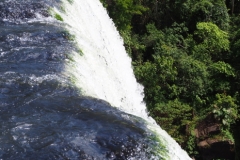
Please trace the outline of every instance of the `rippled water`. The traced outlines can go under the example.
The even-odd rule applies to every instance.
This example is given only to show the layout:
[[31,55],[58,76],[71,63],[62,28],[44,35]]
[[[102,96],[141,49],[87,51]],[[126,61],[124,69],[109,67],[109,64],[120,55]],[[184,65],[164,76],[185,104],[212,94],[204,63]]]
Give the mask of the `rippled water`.
[[[0,0],[0,7],[0,159],[100,159],[143,159],[180,159],[182,153],[185,160],[189,158],[172,139],[161,141],[155,131],[150,130],[146,118],[139,118],[143,112],[141,106],[139,111],[134,112],[135,102],[129,104],[129,100],[141,102],[138,98],[134,98],[132,91],[127,89],[137,84],[130,85],[125,88],[118,84],[128,85],[128,72],[125,71],[126,75],[116,72],[127,79],[126,83],[116,75],[113,80],[110,77],[102,77],[97,74],[93,75],[96,71],[84,69],[83,61],[88,59],[86,55],[90,55],[89,49],[99,52],[105,48],[106,53],[112,53],[110,48],[104,44],[100,48],[90,37],[90,33],[85,35],[80,32],[88,32],[88,24],[78,23],[82,30],[69,30],[71,24],[56,20],[50,12],[60,10],[66,21],[67,8],[63,9],[63,3],[57,0],[27,0],[23,1],[17,0]],[[122,67],[131,65],[128,61],[116,66],[111,64],[112,60],[108,60],[103,53],[102,55],[96,55],[102,60],[94,59],[88,64],[98,64],[97,68],[101,68],[100,63],[104,60],[106,66]],[[91,3],[97,3],[100,8],[99,1],[89,0],[89,4],[85,1],[79,1],[75,4],[71,1],[65,1],[70,5],[80,6],[84,4],[82,8],[91,7]],[[103,32],[98,27],[99,35],[95,35],[96,41],[105,42],[113,40],[101,39]],[[105,91],[106,86],[111,86],[112,82],[118,81],[116,90],[110,87]],[[80,81],[85,72],[91,75],[86,81]],[[123,97],[124,93],[129,93],[130,97]],[[166,146],[167,143],[174,143],[172,147]],[[76,42],[73,37],[80,38]],[[108,72],[114,73],[114,69]],[[133,82],[131,76],[129,81]],[[132,75],[131,67],[129,68]]]

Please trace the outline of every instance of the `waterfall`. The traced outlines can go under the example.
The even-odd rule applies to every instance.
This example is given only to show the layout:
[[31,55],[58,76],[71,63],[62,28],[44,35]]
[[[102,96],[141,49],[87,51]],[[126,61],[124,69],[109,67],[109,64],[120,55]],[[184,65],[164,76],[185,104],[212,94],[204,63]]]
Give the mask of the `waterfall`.
[[0,159],[144,159],[158,159],[185,160],[190,159],[187,154],[165,131],[160,128],[152,118],[148,116],[143,99],[143,87],[136,82],[131,65],[131,59],[127,54],[123,45],[123,41],[99,0],[64,0],[60,2],[56,0],[42,0],[38,1],[30,0],[23,2],[19,0],[13,1],[0,1],[0,75],[0,121]]
[[65,3],[64,6],[66,14],[57,13],[63,17],[65,23],[68,24],[67,28],[75,37],[78,46],[83,53],[83,57],[75,52],[73,56],[74,61],[73,65],[67,65],[66,75],[70,73],[77,79],[76,85],[83,90],[81,91],[86,95],[95,97],[99,99],[102,99],[108,102],[112,105],[126,112],[142,117],[147,117],[145,105],[142,103],[143,97],[141,94],[143,91],[142,87],[137,83],[134,77],[132,68],[131,67],[131,60],[127,55],[123,46],[123,42],[112,22],[109,18],[106,12],[98,1],[77,1],[73,4]]

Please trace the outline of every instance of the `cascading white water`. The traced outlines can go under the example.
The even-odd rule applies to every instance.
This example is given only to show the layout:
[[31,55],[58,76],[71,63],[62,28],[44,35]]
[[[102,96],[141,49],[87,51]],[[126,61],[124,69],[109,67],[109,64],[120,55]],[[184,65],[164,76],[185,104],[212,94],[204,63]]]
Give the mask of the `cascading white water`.
[[[126,112],[133,113],[137,115],[147,117],[144,104],[142,102],[143,97],[140,93],[142,92],[142,87],[136,83],[131,66],[131,59],[126,54],[124,49],[122,40],[118,34],[113,24],[109,19],[105,10],[102,9],[99,2],[93,1],[76,1],[76,4],[66,6],[66,16],[64,13],[62,16],[65,22],[70,26],[69,30],[75,35],[79,47],[82,51],[84,55],[82,57],[76,54],[73,59],[77,62],[69,68],[76,78],[77,79],[76,83],[84,92],[84,94],[105,100],[114,106]],[[75,68],[74,73],[73,68]]]
[[66,28],[71,34],[75,36],[75,40],[78,47],[82,51],[83,56],[76,52],[71,53],[71,58],[66,60],[64,74],[71,78],[75,85],[80,89],[82,94],[107,101],[113,106],[125,112],[142,118],[146,120],[148,124],[148,128],[157,134],[162,144],[164,144],[167,151],[166,155],[162,155],[160,156],[170,160],[180,159],[184,160],[191,159],[171,137],[157,125],[153,119],[147,115],[145,104],[143,102],[143,87],[136,82],[131,65],[131,60],[126,53],[123,45],[123,41],[119,35],[112,21],[108,16],[106,11],[98,0],[74,0],[72,4],[65,0],[63,4],[64,11],[61,11],[56,8],[53,8],[53,12],[59,14],[63,19],[63,24],[66,24]]

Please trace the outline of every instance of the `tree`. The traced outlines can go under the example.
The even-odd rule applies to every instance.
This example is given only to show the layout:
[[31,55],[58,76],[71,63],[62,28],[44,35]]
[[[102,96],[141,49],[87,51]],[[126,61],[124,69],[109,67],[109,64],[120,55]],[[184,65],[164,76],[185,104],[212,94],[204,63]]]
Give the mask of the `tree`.
[[230,125],[234,123],[238,117],[238,107],[235,103],[236,99],[228,95],[224,94],[218,94],[216,95],[216,99],[213,103],[213,113],[215,118],[219,120],[222,124],[223,125],[223,129],[228,130],[230,129]]
[[228,33],[222,30],[216,25],[211,22],[199,22],[197,25],[197,29],[195,32],[196,38],[197,36],[197,41],[199,42],[198,47],[200,46],[200,48],[205,48],[206,51],[213,55],[216,55],[223,51],[227,51],[229,50],[229,46]]
[[187,140],[188,136],[186,136],[187,132],[189,132],[188,129],[190,122],[191,124],[192,116],[192,108],[187,104],[185,104],[181,102],[177,99],[176,99],[172,101],[168,101],[167,103],[160,103],[162,102],[157,103],[155,107],[151,110],[151,115],[155,118],[156,122],[170,134],[178,143],[182,144]]
[[[186,126],[190,126],[190,130],[194,130],[194,126],[198,123],[199,119],[203,119],[209,114],[214,112],[215,117],[224,125],[229,126],[239,119],[238,113],[240,110],[239,106],[240,98],[237,93],[240,88],[240,67],[239,63],[240,57],[240,19],[239,14],[240,1],[225,0],[166,0],[162,1],[158,0],[101,0],[106,2],[109,14],[116,24],[122,36],[123,36],[128,53],[132,55],[135,75],[138,81],[144,85],[145,101],[147,105],[150,115],[179,142],[187,145],[186,149],[191,152],[195,150],[195,136],[186,134]],[[238,122],[233,129],[239,130]],[[228,12],[233,13],[230,20]],[[230,132],[229,128],[223,132]],[[240,139],[236,133],[236,139]]]
[[133,15],[140,15],[145,11],[148,9],[144,7],[135,1],[133,0],[101,0],[105,5],[106,6],[109,13],[109,16],[112,18],[116,25],[119,31],[128,30],[130,30],[132,25],[131,26],[131,22]]

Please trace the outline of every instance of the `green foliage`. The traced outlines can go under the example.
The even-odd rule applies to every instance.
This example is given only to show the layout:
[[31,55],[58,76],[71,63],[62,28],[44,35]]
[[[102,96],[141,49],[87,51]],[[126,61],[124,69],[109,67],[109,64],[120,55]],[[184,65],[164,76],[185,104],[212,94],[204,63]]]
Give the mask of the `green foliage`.
[[128,30],[124,30],[126,31],[121,31],[120,33],[123,38],[125,46],[127,52],[131,57],[135,57],[135,59],[139,59],[139,61],[142,57],[142,53],[145,49],[145,45],[140,42],[139,37],[137,34],[133,34]]
[[81,56],[83,56],[83,52],[77,45],[76,50],[76,52]]
[[192,58],[191,56],[186,56],[188,57],[182,57],[184,58],[179,61],[178,71],[179,75],[177,83],[179,87],[181,87],[182,92],[179,96],[185,99],[190,103],[192,100],[194,107],[198,107],[204,104],[206,104],[205,103],[204,99],[199,98],[203,96],[204,96],[209,88],[210,84],[209,77],[209,73],[207,70],[207,66],[202,62]]
[[194,31],[198,22],[212,22],[224,30],[227,30],[229,26],[228,24],[229,20],[228,10],[224,1],[222,0],[169,0],[159,1],[147,0],[141,1],[139,0],[144,7],[149,8],[144,15],[140,16],[135,16],[136,20],[134,20],[141,28],[145,28],[141,25],[145,25],[149,23],[155,23],[156,27],[159,29],[169,28],[175,22],[180,24],[185,23],[191,33]]
[[211,86],[212,90],[220,92],[223,92],[230,91],[231,87],[230,81],[226,79],[232,78],[236,76],[235,71],[231,65],[227,63],[222,61],[218,61],[218,62],[213,63],[209,65],[208,69],[211,74],[213,81],[212,79],[212,84]]
[[145,87],[145,100],[149,103],[148,107],[150,108],[154,107],[154,104],[166,100],[166,97],[171,96],[171,89],[175,87],[173,86],[172,86],[170,82],[173,82],[176,75],[177,74],[176,69],[173,65],[174,61],[172,57],[165,57],[155,56],[154,59],[154,63],[146,62],[142,65],[136,66],[135,70],[135,74],[136,76],[141,82]]
[[[72,43],[74,48],[74,49],[78,54],[82,56],[83,55],[83,51],[80,49],[75,40],[76,39],[75,35],[71,34],[69,31],[65,30],[66,31],[61,32],[62,35],[66,40],[74,42]],[[71,56],[70,59],[68,55],[68,59],[72,60],[71,59]]]
[[236,55],[235,54],[235,58],[237,55],[239,58],[240,52],[240,38],[239,40],[240,36],[240,29],[236,31],[234,39],[232,45],[232,49]]
[[145,11],[148,9],[144,7],[135,1],[133,0],[113,0],[110,2],[106,0],[101,0],[101,1],[108,10],[109,12],[110,17],[112,18],[116,25],[119,30],[130,30],[131,28],[131,22],[133,15],[140,15]]
[[240,67],[238,64],[238,63],[240,59],[240,28],[239,30],[240,26],[240,15],[236,16],[233,16],[232,19],[232,24],[231,24],[232,26],[230,34],[231,35],[230,39],[231,37],[231,53],[229,59],[231,59],[231,62],[238,72],[238,76],[239,75]]
[[226,30],[229,28],[229,19],[228,10],[224,1],[222,0],[195,0],[191,1],[188,1],[188,6],[190,6],[190,8],[189,9],[192,16],[191,19],[192,19],[196,22],[211,22],[215,24],[221,28],[221,29]]
[[221,129],[221,133],[220,133],[222,140],[229,140],[233,142],[234,142],[233,134],[231,133],[229,129]]
[[[158,30],[153,23],[146,26],[148,32],[142,37],[142,43],[145,44],[146,50],[151,47],[152,51],[147,54],[151,54],[146,62],[135,63],[135,74],[137,78],[144,86],[145,100],[151,116],[173,137],[181,144],[185,146],[189,153],[193,154],[197,154],[194,135],[186,136],[186,126],[193,125],[198,121],[191,121],[194,116],[204,117],[211,110],[209,106],[211,105],[216,91],[222,93],[221,92],[230,90],[230,85],[227,78],[235,76],[235,72],[231,65],[223,61],[219,61],[222,52],[228,51],[229,42],[226,33],[213,24],[202,22],[195,32],[195,35],[187,35],[188,30],[184,24],[174,24],[169,28]],[[181,111],[185,116],[179,116]],[[219,43],[219,37],[223,39]],[[214,43],[215,47],[212,46]]]
[[[57,20],[62,21],[63,21],[63,19],[59,14],[55,12],[53,8],[49,8],[48,11],[49,14]],[[62,11],[61,7],[60,8]]]
[[240,67],[239,63],[240,59],[240,17],[237,13],[237,9],[240,5],[240,1],[231,9],[236,15],[232,17],[230,22],[227,5],[230,1],[216,0],[166,0],[162,1],[144,0],[101,0],[118,28],[124,40],[126,49],[129,54],[133,59],[134,71],[136,77],[139,82],[144,85],[145,100],[149,112],[152,117],[191,154],[198,154],[196,151],[196,137],[191,133],[200,119],[204,119],[209,113],[213,113],[218,120],[223,124],[222,132],[218,136],[221,138],[226,137],[231,138],[230,127],[240,118],[238,114],[240,110],[239,106],[240,98],[237,93],[240,88]]
[[60,21],[63,21],[63,19],[59,14],[55,13],[54,18]]
[[216,25],[211,22],[199,22],[197,25],[197,29],[195,32],[195,34],[198,38],[200,43],[198,44],[200,45],[211,54],[217,54],[222,51],[227,51],[229,50],[229,46],[228,33],[219,29],[217,25]]
[[[199,98],[206,94],[206,93],[209,88],[210,82],[209,80],[210,76],[207,65],[191,56],[186,54],[190,47],[189,42],[189,37],[185,39],[181,34],[186,32],[187,30],[184,25],[174,24],[172,29],[165,29],[164,32],[159,30],[152,24],[147,25],[147,27],[149,34],[144,37],[143,40],[146,45],[146,47],[153,46],[154,51],[154,55],[152,55],[153,61],[144,63],[140,67],[136,66],[136,76],[141,83],[146,87],[145,92],[152,96],[155,97],[165,97],[157,100],[159,101],[167,99],[171,100],[179,98],[187,102],[194,107],[201,104],[201,105],[205,104],[205,99]],[[150,66],[153,65],[155,70],[149,69],[149,71],[145,68],[140,68],[146,65]],[[147,73],[145,74],[139,75],[140,70]],[[150,73],[156,75],[155,77],[147,76]],[[152,85],[153,90],[150,91],[150,85]],[[148,101],[148,95],[146,94],[146,101]],[[148,77],[147,82],[145,82],[146,78],[144,77]],[[160,89],[156,91],[152,91],[155,89]],[[149,98],[152,102],[151,96]]]
[[236,100],[233,97],[225,95],[226,94],[217,94],[216,97],[217,98],[213,103],[213,108],[214,108],[212,112],[214,113],[214,117],[219,120],[222,124],[224,128],[229,128],[231,124],[233,124],[238,117],[238,113],[237,108],[238,107],[235,103]]
[[196,149],[196,139],[194,135],[190,135],[187,141],[186,149],[190,156],[191,155],[197,155],[198,153],[198,151]]
[[223,74],[227,76],[227,77],[232,76],[234,77],[235,76],[235,72],[231,65],[229,65],[229,64],[222,61],[217,61],[219,62],[214,63],[209,66],[210,71],[211,69],[212,74]]
[[71,4],[73,4],[73,0],[66,0]]
[[185,137],[187,127],[192,118],[192,108],[188,105],[180,102],[180,101],[176,99],[172,101],[168,101],[167,103],[157,103],[155,107],[151,110],[151,115],[157,118],[155,119],[171,136],[175,138],[175,140],[179,142],[179,143],[183,143],[186,139],[186,135]]

